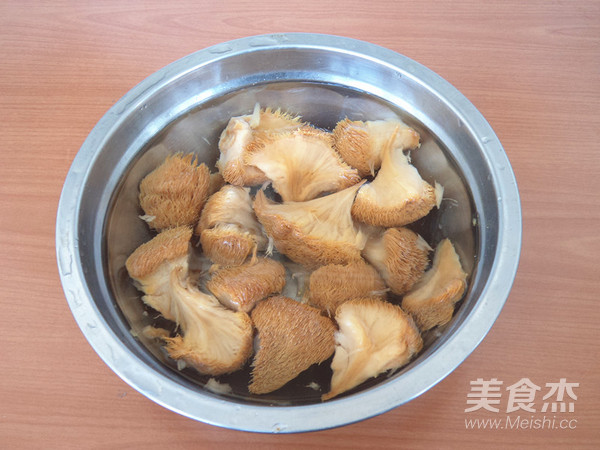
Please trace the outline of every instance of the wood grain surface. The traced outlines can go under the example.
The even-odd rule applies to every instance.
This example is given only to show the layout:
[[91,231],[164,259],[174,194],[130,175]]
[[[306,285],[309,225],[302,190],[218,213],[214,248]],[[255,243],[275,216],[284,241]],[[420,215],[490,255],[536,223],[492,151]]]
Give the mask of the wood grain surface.
[[[563,1],[352,1],[306,0],[301,2],[257,1],[6,1],[0,2],[0,192],[0,448],[300,448],[317,447],[352,448],[600,448],[600,260],[600,2],[585,0]],[[486,339],[458,369],[432,389],[406,405],[360,423],[321,432],[287,435],[254,434],[223,429],[193,421],[162,408],[130,388],[100,360],[77,327],[63,294],[56,267],[54,233],[57,205],[65,176],[82,142],[107,109],[136,84],[172,61],[213,44],[250,35],[297,31],[336,34],[377,43],[419,61],[445,78],[467,96],[490,122],[504,146],[519,182],[523,211],[523,248],[519,270],[507,304]],[[466,419],[515,417],[515,413],[464,412],[471,380],[499,378],[507,386],[525,378],[542,387],[563,378],[578,383],[574,413],[546,415],[577,420],[570,429],[467,429]],[[521,411],[523,417],[543,417]]]

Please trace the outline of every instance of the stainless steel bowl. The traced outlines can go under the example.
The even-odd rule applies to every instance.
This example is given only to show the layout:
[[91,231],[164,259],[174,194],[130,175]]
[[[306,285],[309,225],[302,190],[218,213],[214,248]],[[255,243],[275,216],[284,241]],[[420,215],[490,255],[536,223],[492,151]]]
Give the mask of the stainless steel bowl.
[[[376,415],[409,401],[435,385],[457,367],[481,341],[499,315],[515,277],[521,245],[521,212],[517,186],[505,152],[489,124],[468,100],[438,75],[408,58],[375,45],[341,37],[310,34],[279,34],[244,38],[199,51],[168,66],[149,77],[118,101],[97,124],[79,151],[66,179],[58,210],[56,237],[58,264],[65,294],[77,323],[96,352],[126,382],[153,401],[190,418],[225,427],[258,432],[301,432],[343,425]],[[305,386],[310,380],[327,386],[327,365],[310,370],[282,390],[267,396],[250,396],[245,387],[247,372],[223,378],[232,388],[232,392],[218,394],[206,386],[208,379],[188,369],[178,370],[157,344],[145,339],[139,331],[151,321],[124,268],[124,260],[137,246],[151,237],[146,226],[138,217],[137,186],[142,177],[159,164],[167,153],[194,152],[210,166],[217,160],[216,140],[230,117],[251,112],[256,102],[264,106],[280,106],[323,128],[331,128],[340,118],[375,119],[398,116],[421,132],[423,146],[412,156],[424,179],[445,185],[445,198],[440,209],[414,226],[433,245],[446,236],[453,240],[466,270],[470,273],[468,291],[450,324],[425,334],[425,348],[413,362],[401,370],[372,379],[346,395],[321,404],[319,393]]]

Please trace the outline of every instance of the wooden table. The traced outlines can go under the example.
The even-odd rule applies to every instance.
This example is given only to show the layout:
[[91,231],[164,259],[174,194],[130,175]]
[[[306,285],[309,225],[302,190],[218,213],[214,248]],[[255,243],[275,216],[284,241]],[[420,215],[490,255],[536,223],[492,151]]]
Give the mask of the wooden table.
[[[307,0],[294,3],[267,1],[151,1],[45,2],[6,0],[0,4],[0,267],[2,324],[0,331],[0,441],[3,448],[139,448],[269,447],[414,448],[600,447],[600,260],[600,3],[596,1],[423,1],[416,2]],[[358,38],[393,49],[433,69],[463,92],[488,119],[505,147],[519,183],[523,209],[523,251],[513,290],[496,324],[480,346],[457,370],[428,392],[408,404],[361,423],[327,431],[292,435],[263,435],[226,430],[187,419],[158,406],[126,385],[98,358],[77,327],[63,295],[55,261],[54,227],[57,204],[66,173],[82,142],[106,110],[138,82],[170,62],[207,46],[243,36],[284,31],[320,32]],[[472,381],[502,380],[500,412],[465,411]],[[541,412],[544,394],[563,377],[567,384],[574,383],[573,413]],[[511,386],[525,378],[540,388],[535,399],[536,413],[506,411]],[[500,419],[505,429],[467,429],[467,421],[482,418]],[[535,421],[555,417],[555,430],[547,424]]]

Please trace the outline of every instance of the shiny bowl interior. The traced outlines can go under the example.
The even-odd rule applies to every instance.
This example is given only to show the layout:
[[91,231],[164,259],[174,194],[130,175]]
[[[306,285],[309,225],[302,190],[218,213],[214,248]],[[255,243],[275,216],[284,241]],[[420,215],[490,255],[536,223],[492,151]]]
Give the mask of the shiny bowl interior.
[[[515,180],[501,145],[486,120],[457,90],[426,68],[392,51],[352,39],[310,34],[289,34],[250,37],[203,50],[165,67],[133,89],[115,105],[97,125],[81,148],[66,180],[57,219],[57,256],[65,293],[75,317],[92,346],[117,374],[145,395],[172,410],[201,421],[249,431],[278,432],[307,431],[341,425],[375,415],[409,401],[445,377],[477,346],[494,322],[508,295],[518,263],[521,234],[520,204]],[[177,152],[194,153],[212,168],[218,156],[217,139],[230,117],[250,113],[256,103],[289,111],[322,128],[331,130],[340,119],[369,120],[399,117],[421,133],[422,147],[411,155],[424,180],[441,183],[446,191],[440,208],[412,226],[433,246],[447,236],[454,242],[468,277],[469,287],[451,322],[424,335],[425,347],[415,360],[400,370],[377,377],[338,398],[322,404],[319,396],[328,389],[331,372],[327,363],[310,368],[297,379],[272,394],[258,396],[247,393],[249,368],[217,379],[232,386],[232,393],[217,393],[205,386],[209,378],[187,368],[179,370],[155,341],[146,339],[140,330],[157,320],[142,302],[123,265],[130,252],[153,236],[140,218],[137,184],[169,154]],[[322,390],[307,387],[315,381]],[[294,292],[294,280],[285,289]]]

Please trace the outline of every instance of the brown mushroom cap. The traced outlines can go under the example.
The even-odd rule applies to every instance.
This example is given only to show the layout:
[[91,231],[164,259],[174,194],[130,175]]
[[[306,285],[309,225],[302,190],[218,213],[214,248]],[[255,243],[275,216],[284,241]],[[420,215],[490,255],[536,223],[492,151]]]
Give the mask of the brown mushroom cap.
[[226,266],[239,265],[243,263],[249,255],[258,250],[265,250],[267,243],[267,239],[260,224],[257,219],[252,208],[252,201],[250,197],[248,188],[230,185],[225,185],[208,199],[201,215],[200,220],[194,232],[200,235],[200,241],[204,253],[215,263]]
[[235,224],[257,235],[261,235],[262,231],[252,208],[252,200],[250,196],[249,189],[232,185],[226,185],[209,197],[203,210],[198,224],[195,230],[197,234],[201,234],[203,230],[212,228],[219,224]]
[[381,168],[372,182],[364,185],[357,194],[355,202],[352,208],[352,214],[355,219],[370,225],[386,227],[397,227],[411,223],[427,215],[437,202],[435,189],[421,178],[416,168],[410,164],[402,149],[395,149],[384,152]]
[[421,350],[423,342],[418,330],[411,317],[402,311],[400,307],[378,299],[355,299],[344,303],[338,307],[335,318],[340,330],[335,333],[336,344],[334,357],[331,365],[333,372],[330,392],[322,396],[322,400],[327,400],[351,389],[370,378],[386,371],[396,369],[408,363],[413,356]]
[[176,313],[175,319],[183,332],[183,336],[179,335],[172,338],[165,338],[167,351],[172,358],[177,360],[182,359],[195,368],[201,373],[211,375],[218,375],[232,372],[241,368],[252,353],[253,331],[252,322],[247,314],[243,312],[234,312],[222,306],[215,297],[201,292],[178,274],[174,272],[172,276],[172,283],[174,302]]
[[252,378],[249,388],[250,392],[256,394],[268,393],[278,389],[314,364],[321,363],[332,355],[334,348],[334,338],[335,326],[329,318],[322,316],[318,309],[297,302],[287,297],[281,296],[275,296],[267,299],[257,304],[250,315],[258,331],[259,347],[253,362]]
[[187,274],[188,268],[188,259],[192,230],[188,225],[162,231],[151,240],[139,246],[126,260],[126,267],[130,276],[134,281],[137,288],[144,292],[142,299],[145,303],[159,312],[168,320],[174,320],[172,290],[170,284],[170,275],[175,269]]
[[186,155],[176,154],[166,158],[162,164],[143,179],[140,184],[139,200],[150,227],[159,230],[184,225],[194,225],[198,220],[209,193],[211,181],[210,171],[205,164],[198,165],[195,156],[191,154]]
[[361,260],[360,252],[363,247],[367,237],[353,222],[350,212],[353,199],[361,183],[330,195],[305,202],[288,202],[281,204],[276,204],[266,198],[263,192],[259,191],[255,198],[254,209],[258,218],[273,241],[277,250],[299,264],[314,268],[327,264],[343,264]]
[[192,231],[191,227],[184,226],[163,231],[150,241],[139,246],[126,261],[126,266],[130,275],[136,282],[138,288],[144,292],[143,301],[161,313],[164,317],[177,323],[184,336],[169,337],[161,333],[156,335],[167,343],[167,350],[173,359],[183,359],[202,373],[215,375],[229,372],[239,369],[251,354],[253,329],[249,316],[241,312],[234,312],[222,306],[215,297],[203,293],[190,284],[188,277],[188,256]]
[[333,132],[336,150],[348,164],[357,169],[361,178],[370,175],[374,175],[381,165],[382,151],[389,146],[402,149],[412,149],[419,146],[420,136],[416,131],[397,119],[393,119],[370,121],[352,121],[345,119],[337,123]]
[[245,154],[249,145],[258,137],[266,133],[299,128],[305,124],[298,118],[282,112],[278,109],[274,111],[269,108],[261,110],[257,104],[253,114],[231,118],[221,135],[219,142],[220,157],[216,165],[226,181],[232,184],[242,186],[253,186],[261,184],[269,180],[258,167],[247,165],[244,161]]
[[246,165],[243,161],[243,155],[247,146],[253,141],[253,131],[248,122],[243,118],[231,118],[227,126],[222,133],[219,140],[220,157],[216,164],[225,181],[232,184],[242,186],[252,186],[259,185],[268,180],[264,173],[257,168]]
[[438,245],[435,252],[432,266],[404,297],[402,301],[402,308],[412,315],[420,329],[424,331],[449,322],[454,312],[454,306],[462,297],[466,288],[466,274],[462,269],[460,260],[450,240],[445,238]]
[[226,268],[218,270],[207,283],[207,287],[218,299],[224,305],[234,310],[248,312],[254,307],[256,303],[273,294],[280,293],[285,285],[285,269],[281,263],[269,258],[259,258],[258,260],[249,262],[240,266]]
[[401,295],[407,292],[422,276],[428,264],[428,254],[431,249],[422,237],[407,228],[390,228],[381,234],[371,237],[367,242],[363,251],[363,255],[379,272],[394,294]]
[[225,267],[242,265],[257,247],[255,236],[242,229],[236,225],[218,225],[214,228],[208,229],[203,231],[200,237],[200,241],[203,253],[215,263]]
[[330,192],[335,192],[348,187],[361,181],[357,171],[346,164],[333,149],[333,139],[331,134],[311,127],[305,127],[294,130],[266,135],[256,139],[249,147],[245,158],[245,162],[260,169],[273,182],[273,187],[281,196],[284,201],[305,201],[313,199],[323,193]]
[[187,226],[181,226],[174,228],[168,229],[158,234],[151,240],[141,245],[130,255],[126,261],[126,267],[130,276],[134,279],[139,281],[157,271],[163,263],[180,259],[182,257],[187,258],[192,231],[191,227]]
[[386,298],[386,287],[385,283],[377,271],[370,265],[362,262],[343,265],[332,264],[320,267],[310,275],[309,284],[309,303],[325,311],[333,317],[338,306],[346,301],[356,298],[365,297],[377,297]]

